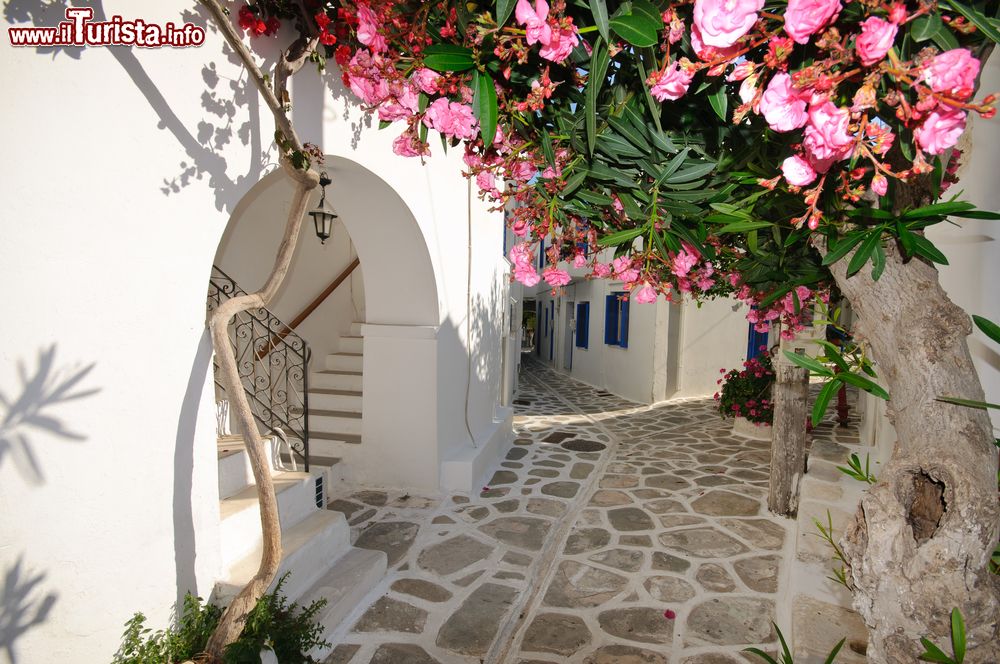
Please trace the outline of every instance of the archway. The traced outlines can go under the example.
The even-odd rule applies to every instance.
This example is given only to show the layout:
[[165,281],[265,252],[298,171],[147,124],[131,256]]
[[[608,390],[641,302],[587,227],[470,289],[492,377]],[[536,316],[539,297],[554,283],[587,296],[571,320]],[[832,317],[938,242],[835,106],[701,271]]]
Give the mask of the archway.
[[[329,156],[322,167],[333,180],[327,188],[327,200],[340,214],[332,236],[323,246],[314,235],[310,219],[305,223],[286,283],[269,308],[281,322],[292,321],[358,258],[361,266],[295,329],[313,350],[304,384],[311,457],[342,460],[337,472],[348,475],[352,481],[437,488],[439,472],[437,449],[437,327],[440,319],[437,284],[423,233],[403,199],[380,177],[351,159]],[[279,171],[264,178],[237,206],[220,244],[215,264],[247,291],[255,290],[268,273],[281,233],[293,185]],[[275,323],[277,333],[285,326]]]

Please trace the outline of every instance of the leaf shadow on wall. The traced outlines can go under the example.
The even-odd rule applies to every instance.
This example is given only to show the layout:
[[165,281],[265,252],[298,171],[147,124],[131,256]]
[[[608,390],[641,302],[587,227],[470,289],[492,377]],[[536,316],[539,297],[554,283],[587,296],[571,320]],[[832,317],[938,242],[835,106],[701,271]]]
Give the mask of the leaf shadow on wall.
[[63,403],[88,397],[100,392],[98,388],[76,391],[95,365],[91,364],[82,368],[55,369],[56,345],[47,348],[39,351],[37,365],[33,375],[29,374],[22,360],[18,362],[18,372],[21,384],[20,395],[8,397],[6,392],[0,390],[0,409],[4,410],[0,425],[0,469],[8,456],[26,482],[37,485],[44,484],[45,477],[35,449],[37,443],[32,440],[32,433],[40,433],[74,442],[86,440],[86,436],[71,430],[59,419],[51,414],[52,408]]
[[[238,79],[226,78],[220,75],[215,61],[208,61],[199,73],[205,87],[200,96],[203,113],[192,121],[181,120],[160,88],[142,65],[134,46],[101,46],[75,47],[58,46],[54,47],[35,47],[35,53],[54,57],[61,54],[83,61],[85,52],[106,49],[122,67],[158,117],[157,129],[170,131],[188,158],[179,162],[179,173],[166,176],[160,175],[159,191],[165,196],[175,195],[194,182],[206,179],[214,195],[216,209],[231,212],[242,197],[268,172],[279,166],[272,160],[270,132],[266,146],[262,143],[259,96],[243,67]],[[4,5],[4,16],[11,25],[24,24],[40,27],[52,27],[65,20],[64,10],[70,5],[66,0],[12,0]],[[191,23],[215,35],[218,30],[201,3],[191,10],[183,10],[175,23]],[[227,162],[223,152],[234,139],[249,147],[249,158],[242,174]],[[276,60],[277,48],[257,61],[263,71],[271,71]],[[94,9],[92,22],[106,21],[106,16],[102,1],[87,4]],[[238,66],[243,65],[227,44],[219,54]],[[123,16],[127,21],[143,17],[137,9],[135,14]],[[194,83],[198,74],[191,70],[189,79]],[[155,57],[142,52],[150,49],[138,49],[143,57]],[[188,94],[181,101],[187,104]]]
[[45,622],[57,600],[57,595],[51,592],[45,593],[40,586],[45,579],[45,573],[34,575],[25,568],[23,555],[5,572],[2,589],[0,591],[0,652],[6,652],[7,660],[12,664],[19,664],[15,644],[18,639],[33,628]]

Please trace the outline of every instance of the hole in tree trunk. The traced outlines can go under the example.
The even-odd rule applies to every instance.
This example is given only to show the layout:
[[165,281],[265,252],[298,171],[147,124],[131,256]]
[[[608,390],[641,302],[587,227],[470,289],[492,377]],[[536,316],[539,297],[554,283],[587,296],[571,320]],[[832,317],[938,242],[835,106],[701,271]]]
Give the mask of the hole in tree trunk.
[[924,472],[915,472],[913,476],[913,489],[912,498],[907,515],[907,522],[911,526],[916,543],[920,545],[932,538],[938,527],[947,507],[944,497],[945,484],[934,479]]
[[860,655],[867,655],[867,642],[856,640],[849,640],[847,644],[848,649]]

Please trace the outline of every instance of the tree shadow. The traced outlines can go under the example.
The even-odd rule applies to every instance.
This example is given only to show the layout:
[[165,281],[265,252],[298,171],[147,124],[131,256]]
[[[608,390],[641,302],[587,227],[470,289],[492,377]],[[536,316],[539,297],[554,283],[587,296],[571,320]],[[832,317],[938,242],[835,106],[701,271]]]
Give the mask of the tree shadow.
[[8,455],[24,480],[35,485],[44,483],[44,474],[32,446],[30,435],[32,431],[45,433],[70,441],[82,441],[86,439],[84,435],[67,429],[63,422],[47,412],[59,404],[91,396],[99,392],[98,388],[73,392],[94,367],[93,363],[83,368],[55,369],[55,344],[38,352],[38,367],[30,377],[23,362],[18,361],[18,372],[21,383],[21,394],[14,399],[0,390],[0,407],[6,411],[0,421],[0,468]]
[[[98,47],[61,47],[35,47],[36,53],[56,57],[61,52],[79,61],[86,50],[106,49],[121,66],[159,118],[156,128],[171,132],[188,157],[179,163],[179,172],[162,178],[159,188],[164,197],[174,195],[195,181],[206,179],[214,194],[216,209],[231,212],[250,187],[279,165],[271,157],[271,140],[263,144],[259,119],[260,103],[256,88],[250,83],[244,69],[236,79],[222,77],[214,60],[206,62],[199,75],[206,86],[201,95],[201,105],[205,112],[191,129],[176,113],[154,80],[149,76],[132,47],[120,46]],[[54,26],[65,19],[64,12],[69,4],[66,0],[9,0],[4,6],[4,16],[11,24],[26,23],[41,27]],[[234,139],[250,149],[250,159],[243,174],[234,174],[222,153]],[[181,12],[181,21],[194,24],[216,35],[219,30],[199,3],[195,8]],[[277,58],[277,49],[272,53],[254,52],[262,69],[269,72]],[[89,3],[94,11],[92,22],[107,21],[102,1]],[[225,44],[221,53],[229,62],[243,66],[232,50]]]
[[22,554],[13,566],[6,572],[0,596],[0,652],[6,652],[8,661],[12,664],[17,664],[18,660],[15,643],[19,638],[36,626],[45,622],[57,600],[57,595],[52,592],[45,593],[40,586],[45,579],[44,572],[34,576],[25,568]]

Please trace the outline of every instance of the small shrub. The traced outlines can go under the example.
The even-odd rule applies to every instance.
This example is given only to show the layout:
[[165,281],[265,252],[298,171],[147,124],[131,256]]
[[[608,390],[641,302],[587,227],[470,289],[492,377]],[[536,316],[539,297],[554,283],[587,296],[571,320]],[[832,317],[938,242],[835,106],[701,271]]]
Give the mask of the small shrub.
[[773,404],[771,400],[771,393],[775,378],[770,354],[764,351],[761,355],[745,362],[742,369],[720,370],[725,375],[718,381],[721,385],[721,389],[715,396],[720,414],[725,418],[741,416],[754,423],[772,424],[773,416]]
[[[272,650],[281,664],[318,664],[307,653],[315,647],[329,646],[322,638],[322,627],[315,618],[326,604],[326,599],[318,600],[303,608],[294,602],[290,604],[280,591],[287,578],[287,573],[279,581],[274,592],[263,596],[249,613],[245,629],[238,640],[228,647],[224,656],[225,664],[260,664],[260,650]],[[196,657],[203,651],[222,614],[222,608],[206,603],[189,593],[185,597],[177,624],[171,628],[154,632],[145,626],[146,617],[138,612],[126,623],[121,645],[111,664],[176,664]]]

